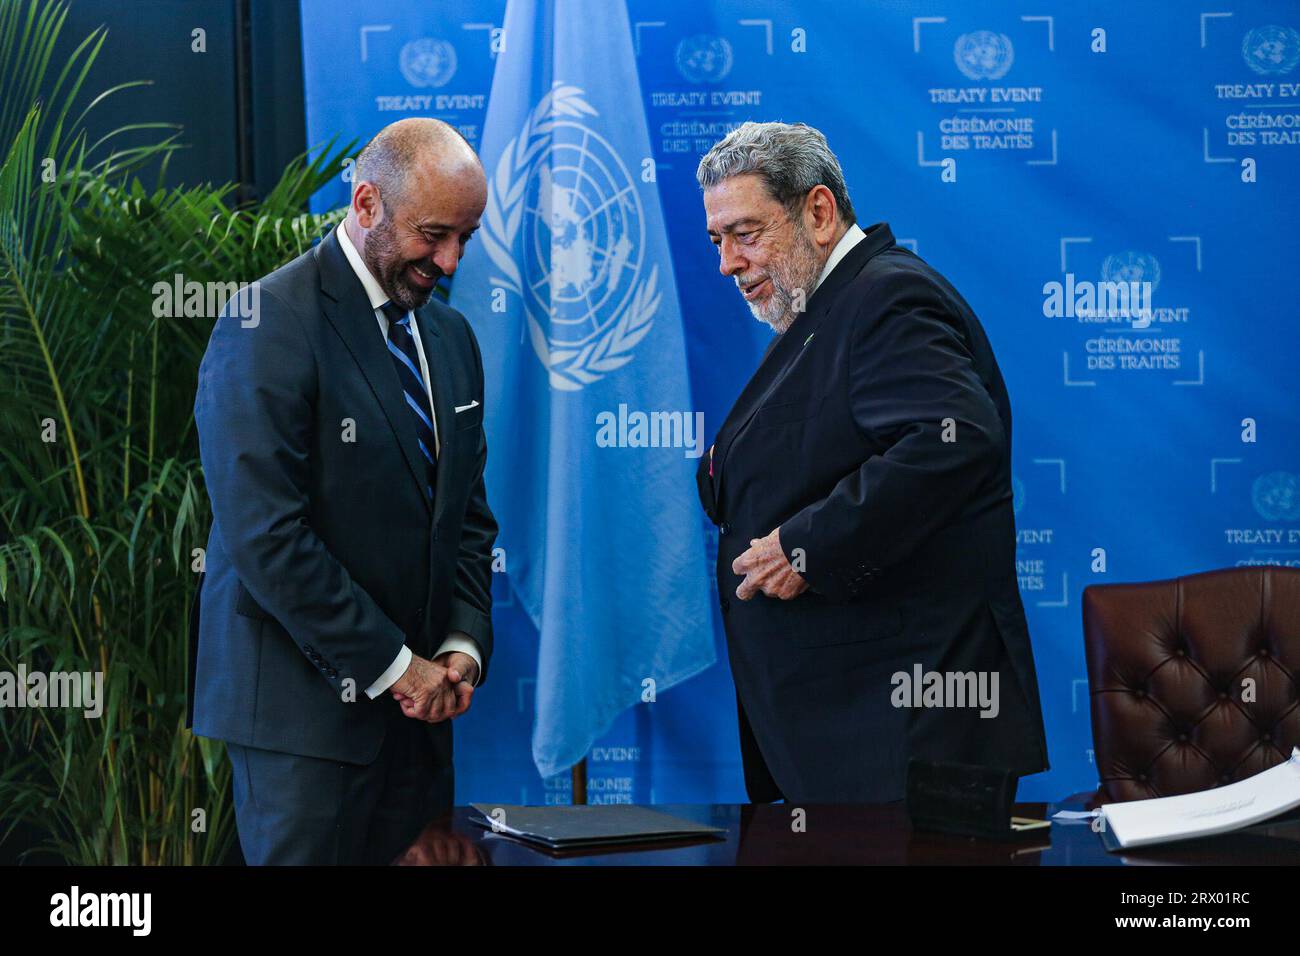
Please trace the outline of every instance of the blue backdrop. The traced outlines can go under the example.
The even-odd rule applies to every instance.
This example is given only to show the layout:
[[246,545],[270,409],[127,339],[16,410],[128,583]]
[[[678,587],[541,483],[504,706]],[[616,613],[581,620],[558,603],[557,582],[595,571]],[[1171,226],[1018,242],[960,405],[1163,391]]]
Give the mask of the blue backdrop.
[[[989,2],[787,3],[758,0],[627,0],[628,20],[684,329],[692,408],[705,414],[706,446],[755,365],[771,333],[751,318],[706,237],[694,168],[704,150],[744,120],[803,121],[822,129],[839,155],[862,224],[888,220],[897,236],[951,279],[981,317],[996,350],[1012,398],[1019,579],[1034,642],[1053,770],[1021,782],[1024,799],[1049,798],[1095,786],[1080,615],[1080,591],[1091,583],[1145,580],[1255,562],[1300,565],[1299,243],[1295,220],[1300,147],[1300,4],[1238,0],[1093,4]],[[367,136],[405,115],[441,117],[481,145],[505,16],[505,0],[379,0],[343,7],[327,0],[302,0],[308,141]],[[743,800],[732,689],[719,620],[711,622],[718,664],[619,717],[590,751],[591,801],[702,802]],[[540,778],[531,753],[538,656],[538,634],[516,603],[507,574],[497,576],[495,673],[457,729],[458,801],[568,802],[568,775]],[[1148,319],[1055,312],[1049,302],[1053,282],[1077,291],[1102,280],[1150,282],[1152,311]],[[345,204],[350,184],[342,180],[315,198],[317,210]],[[509,460],[512,447],[489,433],[490,455]],[[592,49],[612,42],[590,23]]]

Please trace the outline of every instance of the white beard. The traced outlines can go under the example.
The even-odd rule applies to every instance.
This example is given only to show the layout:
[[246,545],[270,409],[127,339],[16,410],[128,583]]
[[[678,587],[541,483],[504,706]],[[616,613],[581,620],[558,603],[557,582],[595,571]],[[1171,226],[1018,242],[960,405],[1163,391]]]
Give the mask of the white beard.
[[[795,232],[795,242],[788,254],[778,263],[769,269],[767,274],[773,286],[772,294],[765,303],[746,302],[755,319],[769,325],[777,334],[782,334],[793,324],[799,313],[795,308],[797,295],[802,289],[801,306],[805,308],[825,262],[801,225],[797,224]],[[738,285],[750,284],[738,280]]]

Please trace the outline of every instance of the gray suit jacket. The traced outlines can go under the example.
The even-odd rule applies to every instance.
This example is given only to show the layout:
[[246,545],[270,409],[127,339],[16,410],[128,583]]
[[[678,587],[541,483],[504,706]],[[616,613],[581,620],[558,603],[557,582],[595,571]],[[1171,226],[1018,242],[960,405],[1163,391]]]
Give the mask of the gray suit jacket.
[[[435,501],[427,501],[415,432],[394,367],[363,289],[332,232],[322,243],[245,291],[217,320],[200,369],[195,408],[203,468],[214,515],[204,570],[191,618],[190,719],[195,733],[252,747],[355,763],[370,763],[383,743],[385,694],[371,702],[364,691],[391,665],[403,644],[427,657],[453,629],[470,635],[481,648],[485,680],[492,651],[490,576],[496,527],[484,489],[483,374],[479,349],[465,318],[436,299],[415,313],[428,361],[440,442]],[[430,726],[450,761],[450,721]]]

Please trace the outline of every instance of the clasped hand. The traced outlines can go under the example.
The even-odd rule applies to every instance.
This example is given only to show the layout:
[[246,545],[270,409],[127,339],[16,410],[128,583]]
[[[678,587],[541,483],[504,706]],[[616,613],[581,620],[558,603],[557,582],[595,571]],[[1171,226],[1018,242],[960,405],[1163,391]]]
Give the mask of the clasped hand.
[[460,716],[469,709],[474,691],[474,681],[477,676],[477,665],[472,657],[457,651],[449,651],[431,660],[413,656],[407,670],[390,689],[405,715],[431,724]]

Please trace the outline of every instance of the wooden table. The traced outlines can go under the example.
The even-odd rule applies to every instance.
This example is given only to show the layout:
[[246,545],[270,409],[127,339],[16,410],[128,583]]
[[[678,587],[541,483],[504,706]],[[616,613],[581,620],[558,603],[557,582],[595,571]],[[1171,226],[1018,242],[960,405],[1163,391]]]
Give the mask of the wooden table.
[[[486,830],[470,821],[479,814],[468,807],[458,807],[430,823],[416,843],[396,862],[402,865],[596,866],[893,865],[1113,866],[1165,864],[1270,865],[1300,865],[1300,820],[1254,828],[1234,834],[1117,854],[1108,853],[1088,824],[1059,824],[1019,842],[995,842],[911,831],[903,805],[807,805],[804,832],[793,832],[790,807],[782,805],[656,805],[657,810],[726,829],[725,839],[680,841],[648,848],[627,847],[565,854],[552,853]],[[1073,799],[1056,804],[1018,803],[1016,815],[1043,818],[1060,809],[1082,809],[1082,802]]]

